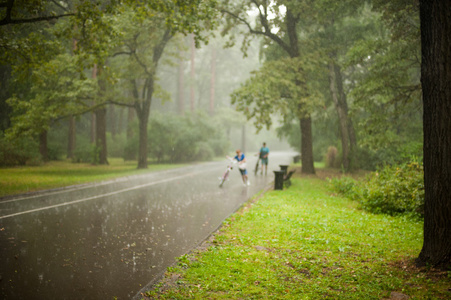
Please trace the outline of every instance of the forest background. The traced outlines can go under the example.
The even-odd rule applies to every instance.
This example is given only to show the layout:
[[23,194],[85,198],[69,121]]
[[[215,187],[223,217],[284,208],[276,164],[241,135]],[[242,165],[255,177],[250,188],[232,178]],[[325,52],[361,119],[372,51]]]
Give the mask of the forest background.
[[[277,139],[286,140],[295,151],[301,152],[301,134],[299,122],[306,116],[311,120],[313,159],[349,171],[361,168],[371,170],[383,165],[422,160],[422,110],[420,76],[420,25],[417,1],[351,1],[301,1],[255,6],[255,1],[187,1],[185,5],[169,1],[143,3],[139,5],[126,1],[34,1],[9,1],[14,9],[2,8],[0,67],[1,81],[0,104],[0,162],[1,166],[40,164],[45,161],[68,159],[74,162],[108,164],[108,157],[120,157],[126,160],[138,160],[138,168],[147,168],[147,161],[175,163],[211,159],[238,147],[256,152],[262,141],[266,141],[272,150],[285,149],[285,144]],[[286,17],[296,11],[295,32],[300,55],[288,55],[277,39],[288,42],[290,32]],[[276,39],[254,33],[266,26]],[[256,137],[257,130],[265,134]]]

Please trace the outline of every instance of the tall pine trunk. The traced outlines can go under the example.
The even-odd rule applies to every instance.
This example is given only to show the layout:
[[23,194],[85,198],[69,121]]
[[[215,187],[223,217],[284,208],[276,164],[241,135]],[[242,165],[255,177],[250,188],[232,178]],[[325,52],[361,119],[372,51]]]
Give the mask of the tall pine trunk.
[[184,77],[185,65],[183,55],[183,51],[180,51],[180,57],[178,69],[177,86],[178,101],[178,105],[177,106],[179,115],[184,115],[185,111],[185,97],[184,92],[185,94],[184,87]]
[[154,87],[154,83],[153,76],[146,81],[146,93],[142,93],[146,95],[141,104],[142,105],[136,105],[137,114],[139,122],[139,137],[138,160],[138,169],[144,169],[148,167],[147,157],[148,145],[148,132],[147,134],[148,121],[150,113],[150,109],[153,93]]
[[47,130],[43,130],[39,135],[39,148],[40,154],[44,162],[49,160],[48,154],[48,150],[47,135],[48,131]]
[[[346,171],[350,171],[352,167],[351,162],[351,155],[355,153],[356,143],[354,128],[348,114],[348,107],[345,93],[343,87],[341,69],[334,61],[337,55],[333,54],[329,63],[329,75],[330,91],[339,119],[342,150],[342,154],[343,166]],[[353,166],[356,163],[355,158],[353,160]]]
[[315,174],[314,162],[313,155],[313,149],[312,145],[313,141],[312,134],[312,121],[310,117],[304,117],[300,119],[301,141],[301,155],[302,169],[302,173],[309,174]]
[[107,155],[106,129],[106,115],[107,111],[105,107],[101,107],[103,108],[100,108],[95,111],[96,121],[96,146],[99,150],[98,157],[98,163],[101,164],[108,164]]
[[191,68],[190,75],[191,79],[190,90],[190,106],[191,112],[194,112],[195,106],[195,92],[194,88],[195,80],[195,44],[194,37],[192,34],[191,39]]
[[215,101],[215,92],[216,72],[216,50],[213,46],[212,52],[211,63],[211,69],[210,88],[210,92],[209,111],[210,115],[214,115]]
[[435,0],[420,0],[421,39],[422,52],[421,78],[423,93],[424,169],[425,203],[424,216],[424,240],[422,249],[417,262],[422,265],[427,264],[445,269],[451,269],[451,117],[451,8],[449,1]]
[[67,154],[67,158],[72,159],[74,158],[74,154],[76,145],[76,124],[74,116],[70,115],[72,116],[69,116],[68,124],[69,122],[68,137],[68,143]]
[[[108,164],[107,155],[107,149],[106,132],[107,124],[106,120],[107,110],[105,105],[95,110],[95,145],[99,151],[97,159],[98,159],[97,163],[102,164]],[[98,82],[100,91],[100,95],[102,98],[105,94],[106,88],[106,84],[105,79],[99,78]],[[96,78],[100,75],[101,68],[96,68],[97,71]]]

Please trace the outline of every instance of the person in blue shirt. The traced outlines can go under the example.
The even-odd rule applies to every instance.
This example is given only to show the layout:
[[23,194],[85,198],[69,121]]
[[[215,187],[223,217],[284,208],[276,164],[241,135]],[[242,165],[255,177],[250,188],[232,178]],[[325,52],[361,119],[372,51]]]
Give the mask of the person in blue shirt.
[[269,149],[270,148],[266,147],[266,143],[264,141],[262,148],[261,148],[259,153],[259,157],[261,160],[261,174],[263,174],[263,171],[265,167],[265,174],[267,174],[268,163]]
[[237,151],[236,149],[236,155],[234,158],[238,163],[239,170],[242,176],[243,184],[248,185],[250,185],[250,181],[249,180],[247,171],[246,166],[246,159],[244,153],[243,154],[239,148]]

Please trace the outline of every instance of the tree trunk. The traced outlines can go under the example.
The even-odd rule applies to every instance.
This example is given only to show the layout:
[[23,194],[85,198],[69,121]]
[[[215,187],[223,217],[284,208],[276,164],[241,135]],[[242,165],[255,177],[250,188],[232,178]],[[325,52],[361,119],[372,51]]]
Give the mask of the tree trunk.
[[451,122],[451,41],[451,7],[447,1],[435,0],[420,0],[420,9],[422,52],[421,78],[423,93],[424,167],[425,204],[424,217],[424,240],[423,247],[417,261],[420,264],[428,264],[445,269],[451,269]]
[[74,154],[76,145],[76,124],[75,119],[72,115],[70,116],[69,117],[69,122],[68,139],[67,158],[72,159],[74,158]]
[[137,169],[146,169],[148,166],[147,158],[148,146],[148,134],[147,129],[148,125],[148,121],[150,113],[150,109],[154,88],[154,82],[153,78],[148,78],[146,86],[146,98],[142,102],[140,106],[137,102],[135,106],[139,122],[139,138],[138,161]]
[[[313,154],[312,120],[309,113],[302,112],[302,109],[298,111],[304,115],[300,119],[301,143],[301,153],[302,173],[309,174],[315,174]],[[287,9],[286,15],[287,31],[290,45],[289,49],[286,49],[291,58],[297,58],[301,56],[299,48],[297,29],[298,20],[293,14],[291,10]],[[305,83],[297,82],[298,86],[305,87]],[[302,107],[302,103],[298,103],[299,107]]]
[[195,44],[194,37],[192,34],[191,41],[191,72],[190,94],[190,104],[191,112],[194,112],[195,106],[195,94],[194,90],[195,78]]
[[138,160],[138,164],[137,168],[140,169],[145,169],[148,167],[147,156],[147,147],[148,139],[147,141],[148,136],[147,132],[148,120],[148,113],[146,118],[145,114],[143,114],[143,115],[138,114],[139,126],[139,139]]
[[342,149],[342,160],[343,166],[346,171],[349,171],[350,167],[350,141],[348,129],[349,129],[348,118],[348,111],[347,104],[345,99],[343,99],[344,94],[341,82],[339,84],[339,80],[341,80],[341,74],[338,66],[331,60],[329,63],[329,79],[331,96],[335,106],[338,115]]
[[96,121],[96,146],[99,150],[99,155],[98,159],[99,159],[98,163],[101,164],[108,164],[107,155],[106,129],[106,114],[107,112],[105,107],[98,109],[95,111]]
[[[108,164],[107,155],[107,143],[106,139],[107,117],[106,119],[107,110],[105,106],[95,109],[95,145],[99,150],[98,163],[103,165],[104,164]],[[106,84],[105,79],[99,78],[98,82],[100,94],[100,98],[104,96],[106,89]],[[101,68],[95,68],[96,72],[95,75],[96,79],[100,74]]]
[[126,133],[127,141],[130,141],[133,136],[132,123],[134,119],[135,115],[135,113],[134,109],[130,108],[128,108],[127,111],[127,128]]
[[183,57],[183,51],[180,51],[180,55],[181,57],[179,62],[178,71],[178,80],[177,84],[178,98],[178,113],[183,116],[185,112],[185,108],[184,87],[184,73],[185,65]]
[[311,127],[312,122],[310,117],[305,117],[300,119],[301,141],[301,153],[302,173],[309,174],[315,174],[314,161],[313,157],[312,134],[312,125]]
[[108,112],[109,118],[110,128],[111,136],[114,141],[117,133],[118,124],[117,126],[117,119],[116,115],[117,113],[115,109],[114,105],[109,105]]
[[47,130],[43,130],[39,135],[39,148],[40,154],[42,158],[45,162],[49,160],[48,155],[48,151],[47,134]]
[[216,49],[214,48],[212,49],[211,66],[211,71],[210,90],[210,95],[209,108],[209,112],[211,116],[214,114],[215,98],[215,91],[216,71]]
[[[95,136],[96,130],[96,125],[95,127],[96,122],[95,117],[95,112],[91,113],[91,124],[90,128],[91,138],[91,144],[95,144],[96,142],[96,134]],[[97,78],[97,66],[98,65],[94,64],[92,72],[92,78],[95,79]],[[94,103],[93,104],[94,106]]]
[[[137,111],[136,107],[138,106],[139,100],[139,96],[135,80],[130,79],[130,83],[132,87],[132,92],[133,100],[135,104],[135,108],[130,108],[132,107],[127,108],[127,115],[126,136],[127,144],[131,142],[134,135],[133,136],[133,131],[132,124],[135,117],[135,110]],[[136,159],[137,152],[133,151],[125,151],[124,155],[124,159],[127,160],[132,160]]]

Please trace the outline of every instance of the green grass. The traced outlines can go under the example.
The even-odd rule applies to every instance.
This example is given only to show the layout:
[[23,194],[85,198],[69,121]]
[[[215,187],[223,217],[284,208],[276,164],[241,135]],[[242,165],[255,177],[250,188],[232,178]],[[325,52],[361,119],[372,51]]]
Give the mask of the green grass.
[[129,161],[125,162],[121,159],[109,158],[109,165],[93,165],[82,163],[72,163],[69,161],[55,161],[49,162],[41,166],[33,166],[6,168],[0,168],[0,197],[17,194],[55,188],[73,185],[99,181],[154,171],[178,167],[183,166],[174,164],[169,165],[165,164],[150,164],[148,169],[137,170],[137,161]]
[[420,252],[422,244],[422,223],[403,217],[393,217],[385,215],[375,215],[358,210],[356,203],[332,194],[326,181],[315,178],[295,178],[290,188],[283,191],[270,191],[255,202],[244,207],[225,222],[223,227],[208,244],[207,250],[199,250],[179,258],[179,264],[168,269],[165,277],[146,297],[154,299],[375,299],[390,298],[390,292],[400,292],[414,299],[451,299],[451,273],[414,268],[413,260]]

